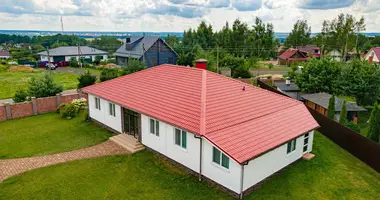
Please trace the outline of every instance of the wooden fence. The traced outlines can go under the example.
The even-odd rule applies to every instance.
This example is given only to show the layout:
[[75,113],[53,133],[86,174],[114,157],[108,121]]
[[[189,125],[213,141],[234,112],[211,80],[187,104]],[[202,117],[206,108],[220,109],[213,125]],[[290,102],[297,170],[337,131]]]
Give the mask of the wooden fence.
[[[310,108],[308,108],[310,112],[315,119],[321,127],[317,130],[321,133],[335,143],[359,159],[368,165],[375,170],[380,173],[380,144],[377,143],[348,128]],[[288,96],[274,88],[259,80],[257,80],[258,85],[262,88],[281,95]]]

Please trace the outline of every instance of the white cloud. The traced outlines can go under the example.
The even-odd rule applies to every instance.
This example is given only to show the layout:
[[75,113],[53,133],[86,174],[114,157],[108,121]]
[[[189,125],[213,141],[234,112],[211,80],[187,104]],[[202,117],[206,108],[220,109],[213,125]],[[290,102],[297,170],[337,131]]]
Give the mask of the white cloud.
[[349,0],[345,1],[329,0],[0,0],[0,29],[60,30],[60,15],[64,18],[65,30],[98,31],[182,31],[190,27],[195,28],[202,21],[212,24],[215,31],[221,29],[227,20],[230,24],[237,18],[252,25],[256,16],[267,22],[273,23],[276,32],[290,32],[294,23],[299,19],[306,19],[312,27],[312,32],[319,32],[324,19],[331,20],[341,12],[352,14],[357,18],[364,16],[366,20],[368,32],[380,32],[380,5],[379,0]]

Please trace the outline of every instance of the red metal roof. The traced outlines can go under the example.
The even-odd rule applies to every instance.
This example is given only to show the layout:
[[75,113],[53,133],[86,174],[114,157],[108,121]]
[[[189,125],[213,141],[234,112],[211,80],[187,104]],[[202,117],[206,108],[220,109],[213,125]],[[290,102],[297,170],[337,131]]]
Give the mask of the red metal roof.
[[170,65],[162,65],[84,88],[83,91],[98,96],[139,112],[205,137],[233,159],[240,163],[244,162],[294,138],[318,127],[317,123],[312,117],[304,105],[300,102],[244,83],[215,73],[200,69]]
[[[290,48],[288,49],[279,56],[280,59],[284,59],[285,60],[290,58],[295,54],[298,52],[305,58],[308,56],[304,55],[304,53],[298,50],[293,48]],[[297,60],[299,58],[293,58],[293,60]],[[301,59],[300,57],[299,59]]]
[[1,50],[0,51],[0,56],[9,57],[10,55],[9,51]]

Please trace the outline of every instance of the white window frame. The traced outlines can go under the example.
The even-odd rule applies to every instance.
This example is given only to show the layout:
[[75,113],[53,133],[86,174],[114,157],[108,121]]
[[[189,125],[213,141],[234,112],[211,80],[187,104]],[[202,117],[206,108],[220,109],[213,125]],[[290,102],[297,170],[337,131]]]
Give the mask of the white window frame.
[[[290,141],[287,143],[287,149],[286,147],[287,151],[287,154],[291,154],[292,153],[296,150],[296,140],[298,139],[294,139]],[[289,150],[290,148],[290,152]]]
[[[306,133],[304,136],[303,151],[304,153],[308,152],[309,148],[310,137],[310,133]],[[306,150],[304,150],[305,148],[306,146]],[[305,142],[306,141],[308,142]]]
[[[175,145],[184,149],[187,149],[187,143],[188,145],[187,138],[187,132],[184,130],[178,128],[174,128],[174,143]],[[179,139],[179,143],[178,145],[176,138],[177,140],[176,133],[177,135],[177,130],[178,130],[180,134]],[[183,138],[184,134],[186,138],[185,139],[185,143],[183,142],[184,140]]]
[[[230,162],[230,158],[225,154],[217,148],[215,147],[213,147],[212,154],[212,162],[215,164],[225,168],[225,169],[229,169]],[[214,159],[215,155],[214,157],[215,149],[218,153],[219,151],[219,162],[215,161]],[[224,164],[223,166],[223,158],[227,158],[227,163],[226,167]]]
[[99,97],[94,97],[95,101],[95,107],[97,110],[101,110],[100,99]]
[[[158,120],[151,118],[150,117],[149,123],[150,127],[149,125],[150,133],[157,136],[158,137],[159,137],[160,131],[159,132],[160,122]],[[153,124],[153,129],[152,126],[152,122]]]
[[116,112],[115,105],[114,103],[110,103],[109,101],[109,114],[114,117],[116,117],[116,113],[115,110]]

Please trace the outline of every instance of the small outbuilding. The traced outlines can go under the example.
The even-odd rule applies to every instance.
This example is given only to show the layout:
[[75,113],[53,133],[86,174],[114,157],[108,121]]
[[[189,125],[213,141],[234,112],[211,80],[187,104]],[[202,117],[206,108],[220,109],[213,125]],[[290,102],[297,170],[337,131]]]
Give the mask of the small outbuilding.
[[291,82],[290,79],[287,79],[286,82],[280,81],[282,82],[274,82],[274,83],[277,88],[277,90],[295,99],[300,100],[301,100],[301,98],[300,94],[301,90],[299,88],[297,84]]
[[[332,96],[333,95],[331,95],[327,93],[317,93],[313,94],[308,94],[302,95],[302,99],[303,99],[307,107],[311,108],[326,116],[327,116],[329,101]],[[364,108],[359,106],[354,102],[352,102],[346,101],[347,113],[347,120],[357,122],[358,120],[358,112],[363,112],[368,111]],[[340,113],[342,109],[343,103],[344,100],[340,98],[336,97],[335,98],[335,116],[338,121],[340,117]]]

